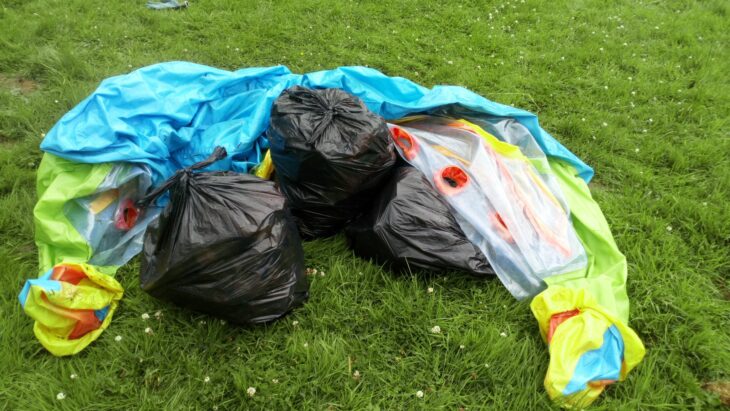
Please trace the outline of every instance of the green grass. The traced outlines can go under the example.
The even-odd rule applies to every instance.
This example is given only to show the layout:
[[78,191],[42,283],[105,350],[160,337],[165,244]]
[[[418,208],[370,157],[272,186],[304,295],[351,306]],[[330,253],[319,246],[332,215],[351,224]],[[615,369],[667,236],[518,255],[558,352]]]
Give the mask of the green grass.
[[[11,409],[346,409],[544,409],[553,407],[541,386],[549,358],[527,304],[514,301],[498,281],[481,281],[457,274],[397,276],[353,257],[341,237],[305,244],[308,266],[325,270],[326,276],[311,278],[311,301],[273,325],[244,330],[158,302],[139,290],[137,263],[125,267],[118,276],[127,292],[110,328],[84,352],[72,358],[54,358],[34,338],[30,319],[21,312],[16,296],[24,280],[38,273],[32,223],[35,171],[42,154],[37,147],[44,132],[107,77],[160,61],[187,60],[229,69],[285,64],[298,73],[346,65],[366,65],[428,85],[453,84],[465,86],[491,99],[537,112],[544,127],[597,170],[592,189],[630,263],[631,325],[645,342],[648,355],[627,381],[608,388],[594,409],[706,409],[721,406],[718,397],[702,388],[705,383],[730,380],[730,170],[729,3],[725,1],[527,0],[498,2],[417,0],[388,5],[378,1],[275,1],[193,0],[188,10],[165,12],[146,10],[144,1],[56,0],[3,0],[0,4],[0,315],[0,408]],[[162,318],[143,321],[140,315],[159,311]],[[439,336],[428,331],[436,324],[444,331]],[[251,385],[258,391],[252,399],[245,392]],[[154,335],[143,333],[151,325]]]

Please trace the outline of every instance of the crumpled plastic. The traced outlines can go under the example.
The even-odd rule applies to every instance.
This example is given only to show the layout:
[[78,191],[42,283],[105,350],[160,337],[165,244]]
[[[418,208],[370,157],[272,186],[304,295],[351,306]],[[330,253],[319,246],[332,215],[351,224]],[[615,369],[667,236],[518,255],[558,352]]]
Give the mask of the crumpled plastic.
[[284,91],[276,101],[272,110],[270,126],[266,133],[270,141],[270,151],[276,171],[276,178],[282,191],[286,196],[303,238],[319,238],[336,234],[351,220],[370,206],[373,197],[390,174],[396,159],[394,148],[386,123],[381,117],[368,110],[360,99],[339,89],[312,90],[297,86]]
[[187,8],[189,5],[188,1],[179,2],[176,0],[164,0],[160,2],[148,1],[146,5],[148,8],[156,10],[173,9]]
[[43,158],[37,176],[38,200],[34,209],[36,243],[38,247],[41,274],[60,262],[75,262],[107,267],[113,271],[124,264],[141,251],[143,234],[148,224],[157,217],[161,209],[157,207],[150,208],[141,213],[133,204],[143,197],[151,186],[151,172],[147,166],[128,163],[83,164],[69,161],[47,153]]
[[76,354],[97,338],[109,324],[123,294],[123,288],[114,278],[91,265],[80,263],[62,263],[56,265],[39,278],[27,280],[19,296],[20,303],[25,313],[35,320],[34,333],[43,346],[50,352],[58,357]]
[[251,175],[228,172],[194,172],[226,157],[225,149],[217,148],[209,158],[180,171],[141,201],[139,205],[143,209],[169,190],[171,199],[158,220],[152,223],[146,233],[140,273],[140,284],[142,289],[154,296],[197,311],[217,316],[235,324],[255,324],[268,322],[281,317],[304,302],[308,296],[308,284],[304,274],[304,254],[294,221],[286,205],[286,200],[273,183]]
[[586,266],[587,261],[583,247],[572,226],[568,208],[546,162],[540,163],[524,155],[519,147],[500,140],[472,122],[443,117],[421,116],[414,118],[401,120],[398,125],[391,125],[391,132],[399,152],[405,160],[421,171],[450,205],[461,228],[471,242],[479,247],[503,284],[518,299],[534,296],[545,288],[544,278],[576,271]]
[[544,384],[550,398],[566,406],[587,407],[602,393],[606,386],[615,382],[625,380],[628,373],[640,363],[645,354],[645,349],[638,335],[621,320],[598,303],[588,290],[556,286],[551,286],[547,290],[535,297],[531,303],[531,308],[538,321],[542,337],[549,345],[550,361]]
[[371,209],[347,226],[345,231],[349,245],[358,257],[372,259],[381,264],[386,264],[392,269],[404,271],[418,268],[435,271],[462,271],[478,276],[495,275],[483,253],[474,244],[469,241],[452,214],[448,204],[430,184],[420,171],[410,166],[402,166],[397,168],[377,196]]
[[512,118],[530,132],[539,146],[547,155],[563,159],[573,165],[587,182],[593,174],[593,170],[539,126],[536,116],[526,111],[493,102],[466,89],[455,86],[438,86],[428,89],[402,77],[389,77],[374,69],[363,67],[344,67],[301,75],[292,73],[284,66],[241,69],[233,72],[187,62],[167,62],[141,68],[130,73],[108,78],[89,96],[62,117],[47,134],[40,146],[43,151],[77,162],[86,163],[131,162],[148,165],[152,173],[153,186],[157,186],[180,169],[202,160],[218,146],[224,147],[230,156],[215,165],[213,169],[246,172],[259,163],[269,142],[263,135],[269,124],[269,116],[273,103],[285,89],[298,85],[312,89],[339,88],[358,97],[373,112],[389,120],[457,105],[478,113]]

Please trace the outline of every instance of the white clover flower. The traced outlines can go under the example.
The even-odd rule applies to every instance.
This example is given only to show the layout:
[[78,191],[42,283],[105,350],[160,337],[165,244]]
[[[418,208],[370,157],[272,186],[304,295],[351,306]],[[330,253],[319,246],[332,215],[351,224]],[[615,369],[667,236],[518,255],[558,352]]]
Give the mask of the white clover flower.
[[669,224],[666,228],[667,231],[670,232],[673,230],[672,226],[670,225]]
[[320,277],[324,277],[326,275],[324,271],[322,271],[324,270],[320,271]]
[[272,383],[274,384],[278,384],[279,382],[279,380],[275,378],[273,380],[272,378]]
[[299,321],[296,320],[292,322],[293,327],[294,326],[298,326],[299,325]]
[[607,127],[609,125],[605,122],[603,122],[602,125],[603,127]]
[[69,378],[73,380],[78,378],[78,375],[76,373],[72,373],[70,376],[71,377]]
[[303,345],[304,348],[308,348],[308,346],[309,346],[307,342],[306,341]]
[[144,331],[146,333],[151,335],[152,333],[153,335],[153,331],[151,327],[146,327]]
[[200,320],[199,323],[199,325],[205,325],[206,323],[206,321],[204,320]]
[[66,398],[66,394],[63,392],[59,392],[56,397],[57,400],[64,400]]
[[150,317],[151,316],[147,313],[143,313],[141,316],[142,319],[144,320],[148,320]]
[[205,383],[209,383],[211,379],[210,378],[209,376],[205,376],[203,382]]
[[253,397],[256,393],[256,388],[254,387],[249,387],[246,391],[249,397]]
[[427,290],[428,293],[432,293],[434,292],[434,288],[432,287],[428,287]]
[[122,340],[122,336],[121,335],[117,335],[114,339],[116,342],[120,342]]
[[436,325],[437,326],[432,327],[430,331],[435,334],[439,334],[441,333],[441,329],[440,326]]
[[635,148],[634,152],[635,150],[635,153],[637,153],[641,150],[639,148]]
[[353,373],[353,377],[354,379],[358,379],[362,376],[361,375],[359,371],[359,370],[355,370]]
[[459,346],[459,349],[462,350],[466,348],[465,345],[463,345],[463,344]]
[[423,398],[424,396],[424,392],[420,390],[419,389],[416,393],[416,397],[419,398]]
[[642,132],[642,133],[646,133],[649,131],[647,129],[643,129]]
[[507,334],[505,332],[501,332],[500,335],[502,337],[507,337]]
[[156,317],[154,318],[160,319],[163,315],[161,311],[159,310],[157,311],[156,311],[154,315]]
[[[55,103],[59,103],[59,100],[54,100]],[[65,396],[64,397],[65,399]]]

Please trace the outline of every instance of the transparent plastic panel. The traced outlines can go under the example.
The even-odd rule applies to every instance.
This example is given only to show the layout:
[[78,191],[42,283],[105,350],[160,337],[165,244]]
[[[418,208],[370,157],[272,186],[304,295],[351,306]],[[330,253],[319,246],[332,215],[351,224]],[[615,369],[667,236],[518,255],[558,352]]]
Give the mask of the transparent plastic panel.
[[135,202],[144,196],[151,185],[151,173],[147,167],[126,163],[119,163],[114,166],[94,194],[69,200],[64,206],[64,215],[86,240],[93,251],[88,263],[99,266],[121,266],[141,251],[144,231],[151,221],[157,218],[161,209],[153,206],[142,211],[135,206]]
[[553,176],[539,171],[532,159],[524,154],[518,146],[502,141],[475,124],[464,120],[421,116],[397,125],[390,125],[392,135],[400,153],[407,161],[424,173],[434,186],[449,202],[462,229],[470,240],[479,247],[487,257],[503,283],[514,296],[520,299],[535,295],[545,287],[542,278],[578,270],[587,264],[586,254],[572,226],[567,208],[560,192],[550,180]]

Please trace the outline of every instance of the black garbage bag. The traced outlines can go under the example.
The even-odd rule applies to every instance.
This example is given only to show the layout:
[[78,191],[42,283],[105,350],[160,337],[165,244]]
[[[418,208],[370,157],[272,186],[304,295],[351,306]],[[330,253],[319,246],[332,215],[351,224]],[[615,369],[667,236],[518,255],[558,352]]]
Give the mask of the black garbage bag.
[[302,236],[306,238],[326,237],[337,233],[345,224],[370,206],[373,195],[391,173],[396,156],[386,123],[381,117],[369,111],[360,99],[340,89],[325,89],[313,90],[297,86],[284,91],[274,103],[267,135],[270,141],[272,158],[281,189],[288,199]]
[[226,156],[225,150],[219,147],[208,159],[178,172],[139,203],[139,207],[144,208],[169,189],[170,201],[157,220],[150,225],[145,233],[140,281],[142,288],[151,295],[190,309],[220,317],[237,324],[251,324],[267,322],[279,318],[308,298],[308,284],[304,274],[304,260],[302,246],[295,224],[286,206],[286,200],[273,183],[251,175],[228,172],[194,172]]
[[445,270],[454,270],[465,271],[475,275],[493,275],[494,273],[486,258],[479,249],[467,239],[448,207],[447,203],[429,183],[419,170],[409,166],[403,166],[396,169],[392,177],[377,197],[371,210],[351,223],[345,230],[349,245],[359,257],[373,260],[397,270],[418,268],[436,271]]

